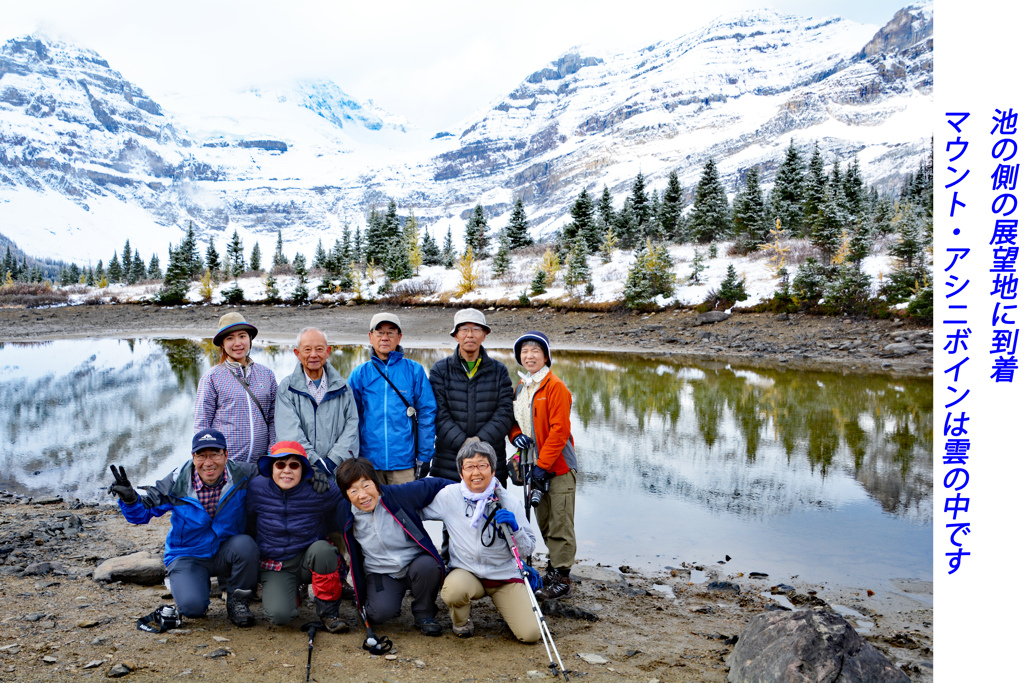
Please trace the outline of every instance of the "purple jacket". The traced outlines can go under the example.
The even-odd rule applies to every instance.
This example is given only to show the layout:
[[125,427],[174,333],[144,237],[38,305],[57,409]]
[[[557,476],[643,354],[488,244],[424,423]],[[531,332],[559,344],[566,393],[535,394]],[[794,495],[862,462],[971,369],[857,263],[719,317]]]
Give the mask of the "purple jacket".
[[286,560],[303,552],[316,541],[326,538],[328,520],[333,520],[339,503],[343,497],[333,480],[326,494],[316,494],[308,478],[304,478],[298,485],[286,491],[281,490],[270,477],[259,475],[251,480],[245,500],[246,514],[251,517],[255,515],[256,537],[261,559],[280,561]]
[[194,420],[194,431],[213,428],[223,433],[226,440],[229,459],[241,462],[256,462],[259,457],[266,454],[276,439],[274,424],[274,414],[278,384],[271,369],[253,362],[247,370],[247,382],[262,407],[269,425],[240,382],[232,375],[232,371],[224,364],[214,365],[200,380],[197,393]]

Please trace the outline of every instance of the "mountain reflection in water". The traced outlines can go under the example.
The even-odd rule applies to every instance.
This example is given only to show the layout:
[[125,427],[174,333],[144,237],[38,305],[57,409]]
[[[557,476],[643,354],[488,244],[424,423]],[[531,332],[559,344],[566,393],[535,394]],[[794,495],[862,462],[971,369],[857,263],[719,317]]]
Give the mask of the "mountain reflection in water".
[[[932,390],[930,380],[775,369],[741,369],[718,363],[642,358],[626,354],[556,351],[553,368],[573,393],[573,432],[579,457],[577,520],[581,559],[658,565],[718,559],[727,553],[745,563],[732,571],[785,571],[852,580],[930,575],[932,486]],[[0,486],[32,495],[57,492],[71,498],[99,500],[108,484],[110,464],[125,465],[134,484],[150,484],[188,457],[196,384],[220,352],[207,340],[99,340],[0,345],[0,465]],[[282,378],[296,366],[290,346],[257,345],[252,356]],[[329,361],[344,377],[368,357],[365,347],[337,348]],[[451,350],[408,349],[406,355],[428,368]],[[488,351],[515,375],[519,369],[509,350]]]

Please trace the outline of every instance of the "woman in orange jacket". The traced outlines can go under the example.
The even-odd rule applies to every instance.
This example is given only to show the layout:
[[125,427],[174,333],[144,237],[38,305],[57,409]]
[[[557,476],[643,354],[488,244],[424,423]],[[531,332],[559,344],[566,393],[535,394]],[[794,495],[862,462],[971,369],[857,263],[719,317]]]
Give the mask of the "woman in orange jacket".
[[575,561],[576,545],[574,522],[577,459],[570,427],[571,395],[564,382],[551,372],[550,348],[548,338],[542,332],[530,331],[515,341],[514,351],[517,362],[526,369],[528,374],[519,373],[521,379],[515,390],[514,411],[515,419],[508,438],[521,452],[521,457],[534,448],[536,459],[530,474],[535,491],[543,491],[536,513],[537,522],[550,554],[542,588],[535,593],[539,599],[558,599],[570,594],[572,585],[570,571]]

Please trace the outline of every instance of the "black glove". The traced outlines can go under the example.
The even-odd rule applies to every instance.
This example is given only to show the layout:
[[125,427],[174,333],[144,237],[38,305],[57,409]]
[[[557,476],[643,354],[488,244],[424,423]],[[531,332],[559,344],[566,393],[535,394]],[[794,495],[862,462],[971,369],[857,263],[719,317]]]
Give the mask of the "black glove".
[[518,449],[522,450],[526,450],[534,443],[532,439],[524,434],[520,434],[512,439],[512,444]]
[[330,486],[330,477],[320,469],[315,467],[313,469],[313,475],[311,479],[311,484],[315,492],[319,494],[323,494],[327,492]]
[[549,477],[551,476],[549,472],[536,465],[533,465],[531,471],[532,487],[546,491],[546,484]]
[[420,462],[416,463],[415,479],[419,480],[428,476],[430,468],[430,461]]
[[124,467],[122,465],[119,469],[112,464],[110,468],[115,480],[115,481],[108,489],[108,493],[118,496],[122,502],[127,505],[131,505],[137,502],[139,498],[138,494],[132,486],[126,474]]

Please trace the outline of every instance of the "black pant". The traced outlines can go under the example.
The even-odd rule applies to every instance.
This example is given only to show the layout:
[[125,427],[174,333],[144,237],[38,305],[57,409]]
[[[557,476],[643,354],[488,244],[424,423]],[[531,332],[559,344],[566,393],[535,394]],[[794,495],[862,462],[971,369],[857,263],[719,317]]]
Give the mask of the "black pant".
[[410,590],[412,595],[412,612],[415,619],[430,618],[434,617],[437,611],[436,600],[443,578],[442,568],[435,558],[426,552],[417,556],[409,565],[406,575],[399,580],[385,574],[366,573],[366,612],[368,620],[373,623],[382,623],[398,616],[406,590]]

